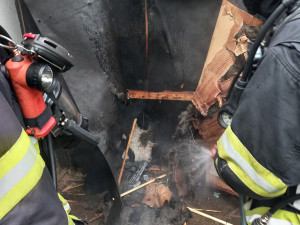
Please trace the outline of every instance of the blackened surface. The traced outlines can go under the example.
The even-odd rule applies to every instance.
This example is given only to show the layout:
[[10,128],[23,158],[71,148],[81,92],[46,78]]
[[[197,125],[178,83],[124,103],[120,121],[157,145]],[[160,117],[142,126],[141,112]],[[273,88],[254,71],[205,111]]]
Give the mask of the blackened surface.
[[16,10],[17,8],[18,17],[20,22],[20,26],[22,34],[30,32],[35,34],[39,34],[40,32],[27,6],[24,1],[25,0],[15,0]]
[[[119,214],[121,205],[121,200],[119,196],[118,188],[115,181],[114,176],[106,159],[98,147],[77,138],[71,137],[60,137],[56,139],[54,147],[58,160],[58,164],[64,168],[68,168],[69,167],[77,169],[79,168],[83,170],[86,174],[85,181],[85,192],[87,196],[96,195],[100,193],[108,192],[108,194],[104,196],[104,201],[107,202],[112,205],[111,211],[108,217],[108,220],[111,224]],[[110,200],[114,199],[114,201]]]
[[[74,68],[64,73],[64,77],[82,114],[88,117],[90,121],[90,129],[98,132],[107,128],[115,118],[114,98],[110,91],[111,89],[115,93],[120,93],[121,88],[119,88],[122,82],[115,77],[119,75],[115,53],[113,35],[110,31],[109,19],[107,13],[105,2],[96,0],[92,1],[73,1],[69,0],[63,1],[58,0],[48,1],[26,0],[25,1],[38,27],[43,35],[52,39],[66,48],[74,58]],[[118,82],[110,82],[109,80],[118,80]]]
[[[143,89],[147,88],[152,91],[173,90],[194,90],[198,83],[209,45],[219,10],[221,1],[211,1],[207,0],[203,1],[163,1],[159,0],[153,1],[147,1],[148,5],[149,41],[149,45],[148,66],[146,62],[145,17],[145,1],[126,0],[122,1],[110,0],[111,10],[111,16],[115,24],[116,34],[118,40],[120,63],[123,74],[124,80],[128,89]],[[184,83],[184,89],[179,88]]]

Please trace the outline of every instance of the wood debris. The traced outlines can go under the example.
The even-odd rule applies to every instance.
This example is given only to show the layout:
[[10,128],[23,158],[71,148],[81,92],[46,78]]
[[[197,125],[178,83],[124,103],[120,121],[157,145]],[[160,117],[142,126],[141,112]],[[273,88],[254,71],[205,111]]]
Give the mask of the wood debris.
[[129,190],[121,194],[120,197],[122,197],[135,191],[152,183],[156,180],[159,179],[163,178],[167,176],[167,174],[164,174],[147,182],[141,185],[139,185],[139,186]]
[[132,137],[136,124],[137,120],[137,118],[135,118],[133,123],[131,131],[128,142],[125,152],[124,159],[123,157],[123,162],[121,168],[118,180],[118,181],[119,186],[121,181],[124,168],[126,159],[127,157],[128,152]]
[[[207,116],[209,108],[217,101],[219,101],[218,96],[228,91],[229,85],[226,84],[226,80],[222,81],[221,79],[234,64],[235,64],[237,55],[244,53],[247,49],[248,36],[246,38],[246,33],[242,34],[244,25],[251,26],[260,26],[261,21],[237,7],[228,1],[224,0],[223,1],[214,32],[207,57],[205,63],[204,68],[200,77],[200,80],[192,101],[197,109],[202,115]],[[241,34],[238,37],[237,34]],[[237,38],[241,37],[241,39]]]
[[64,192],[65,192],[72,189],[79,187],[84,186],[84,183],[79,183],[81,184],[73,185],[69,185],[65,188],[61,191]]
[[194,93],[192,92],[174,92],[168,91],[158,92],[154,92],[135,90],[128,90],[127,97],[129,99],[145,99],[160,100],[187,101],[192,101]]
[[199,211],[213,212],[217,213],[221,213],[221,211],[217,210],[201,209],[195,209]]
[[99,218],[103,215],[102,214],[101,212],[100,214],[93,218],[88,221],[90,223],[91,223],[99,219],[101,219]]
[[215,221],[222,224],[227,225],[234,225],[232,224],[227,222],[219,219],[210,215],[204,213],[197,210],[193,208],[187,207],[190,211],[194,213],[204,217]]

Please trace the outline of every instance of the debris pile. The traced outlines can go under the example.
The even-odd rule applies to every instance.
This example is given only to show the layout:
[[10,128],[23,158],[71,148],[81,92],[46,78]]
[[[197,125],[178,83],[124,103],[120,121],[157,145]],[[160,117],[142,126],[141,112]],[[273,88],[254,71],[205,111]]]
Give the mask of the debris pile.
[[76,171],[75,169],[68,169],[64,168],[59,170],[58,177],[58,190],[68,202],[71,208],[71,213],[78,216],[86,221],[91,225],[97,225],[106,224],[106,223],[112,204],[105,196],[107,195],[107,191],[100,194],[92,195],[88,195],[84,189],[85,185],[85,180],[86,176],[84,172],[80,169]]
[[[171,148],[163,150],[160,155],[154,155],[152,151],[147,148],[147,143],[151,142],[155,144],[155,128],[149,129],[149,127],[154,126],[150,121],[146,131],[136,125],[131,129],[132,136],[131,141],[126,144],[131,147],[127,150],[132,152],[133,156],[125,158],[126,153],[123,154],[125,162],[121,181],[119,187],[123,201],[123,209],[121,213],[120,222],[125,225],[132,225],[136,224],[140,225],[157,224],[175,224],[182,225],[190,219],[192,215],[187,206],[194,206],[196,202],[200,204],[202,200],[196,200],[201,192],[201,198],[208,195],[212,198],[216,198],[211,188],[207,186],[212,183],[207,183],[209,170],[213,170],[209,150],[201,146],[201,141],[198,137],[194,137],[190,117],[191,112],[187,111],[180,115],[178,128],[173,132],[177,132],[176,139],[173,134],[173,144]],[[220,208],[213,209],[207,213],[220,212]],[[161,146],[157,143],[155,151],[159,151]],[[202,190],[206,190],[210,194],[206,194]],[[183,130],[189,130],[188,135]],[[202,203],[202,209],[207,203]],[[131,150],[137,146],[140,146],[134,150]],[[135,157],[136,153],[140,157]],[[218,193],[218,198],[221,194],[222,193]],[[222,201],[223,196],[219,198]],[[157,160],[157,156],[161,159]],[[223,188],[224,192],[227,189]]]

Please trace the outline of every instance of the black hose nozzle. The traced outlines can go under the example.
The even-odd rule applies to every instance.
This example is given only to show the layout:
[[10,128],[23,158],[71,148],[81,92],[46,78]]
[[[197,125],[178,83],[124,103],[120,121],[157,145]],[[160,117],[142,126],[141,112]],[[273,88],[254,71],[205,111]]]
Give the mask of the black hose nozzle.
[[75,136],[80,138],[94,145],[98,146],[98,145],[100,141],[100,137],[97,136],[84,129],[78,125],[76,123],[74,120],[69,119],[65,122],[64,129],[65,129],[70,132]]
[[267,224],[271,218],[273,214],[268,211],[267,213],[260,217],[255,219],[252,223],[252,225],[267,225]]
[[298,194],[291,196],[287,197],[280,201],[272,207],[269,211],[259,218],[255,219],[252,223],[252,225],[267,225],[268,222],[271,218],[273,214],[275,214],[276,211],[284,207],[288,204],[295,201],[300,199],[300,194]]

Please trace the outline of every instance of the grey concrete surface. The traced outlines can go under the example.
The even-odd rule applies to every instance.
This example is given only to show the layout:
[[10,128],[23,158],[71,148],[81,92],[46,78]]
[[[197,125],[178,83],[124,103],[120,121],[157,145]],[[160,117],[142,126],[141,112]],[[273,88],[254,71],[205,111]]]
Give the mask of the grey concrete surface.
[[18,18],[15,4],[13,0],[1,0],[0,3],[0,24],[3,28],[7,30],[8,34],[9,33],[13,40],[20,42],[22,38],[21,30],[20,28],[20,24]]

